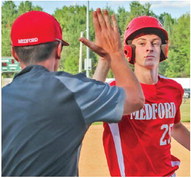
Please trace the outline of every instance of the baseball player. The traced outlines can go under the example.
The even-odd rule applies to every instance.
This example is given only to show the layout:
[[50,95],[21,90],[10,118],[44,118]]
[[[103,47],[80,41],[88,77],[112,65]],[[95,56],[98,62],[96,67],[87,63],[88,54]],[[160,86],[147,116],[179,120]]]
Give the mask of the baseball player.
[[[156,18],[149,16],[141,16],[133,19],[127,26],[124,37],[124,52],[129,62],[134,65],[134,72],[140,83],[144,93],[145,99],[144,107],[140,110],[132,113],[128,115],[124,115],[122,119],[119,123],[104,123],[103,144],[111,176],[175,176],[175,171],[179,168],[180,160],[172,155],[170,150],[171,146],[171,136],[186,148],[190,150],[190,133],[182,124],[180,120],[180,107],[182,100],[183,90],[180,84],[168,78],[164,77],[158,74],[159,63],[167,58],[168,46],[168,36],[167,32]],[[104,62],[99,65],[95,78],[104,81],[105,77],[99,70],[104,69],[106,70],[109,65]],[[115,87],[116,81],[114,81],[110,84]]]
[[[127,114],[142,108],[144,103],[144,98],[140,84],[126,62],[122,49],[116,21],[114,16],[110,22],[107,10],[103,14],[99,8],[93,14],[94,25],[96,37],[96,44],[84,38],[79,39],[85,44],[102,57],[110,56],[111,69],[116,77],[117,86],[111,87],[107,84],[86,78],[83,74],[72,75],[65,72],[56,72],[58,68],[60,60],[62,48],[69,45],[62,37],[62,31],[59,23],[54,17],[44,12],[38,11],[33,11],[25,13],[17,18],[14,22],[11,29],[12,55],[21,63],[22,71],[16,75],[11,83],[2,89],[2,176],[78,176],[78,161],[82,140],[90,124],[97,121],[114,122],[118,122],[121,118],[123,114]],[[136,103],[127,97],[130,94],[135,97]],[[131,103],[131,109],[127,106]]]

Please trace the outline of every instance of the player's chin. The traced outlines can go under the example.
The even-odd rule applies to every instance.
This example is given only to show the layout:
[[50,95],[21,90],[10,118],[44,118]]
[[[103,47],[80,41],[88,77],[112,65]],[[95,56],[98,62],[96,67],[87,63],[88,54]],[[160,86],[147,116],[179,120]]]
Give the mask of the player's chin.
[[144,66],[149,69],[151,69],[155,67],[157,65],[155,61],[150,61],[152,60],[148,61],[145,61],[145,62]]

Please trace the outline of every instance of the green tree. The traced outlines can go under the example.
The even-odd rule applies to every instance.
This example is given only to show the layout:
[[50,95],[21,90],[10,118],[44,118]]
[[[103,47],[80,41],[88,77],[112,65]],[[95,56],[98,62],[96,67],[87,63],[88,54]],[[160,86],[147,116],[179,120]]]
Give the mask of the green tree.
[[18,7],[18,15],[20,15],[24,13],[32,10],[32,2],[26,1],[22,1]]
[[175,22],[175,18],[174,20],[169,13],[164,13],[160,15],[159,18],[160,22],[162,23],[164,27],[167,31],[170,39],[171,37],[172,31],[172,27]]
[[124,33],[125,29],[126,29],[127,25],[132,19],[136,17],[145,15],[150,16],[157,17],[154,13],[154,12],[150,10],[151,5],[150,3],[146,3],[143,5],[139,3],[141,2],[136,1],[132,1],[130,4],[130,10],[129,12],[125,10],[126,9],[120,7],[119,9],[118,7],[118,15],[119,21],[120,19],[119,26],[121,31],[119,32]]
[[[164,28],[168,33],[169,40],[170,42],[173,37],[171,36],[174,23],[175,23],[175,19],[173,19],[169,13],[162,13],[158,18],[162,24]],[[169,64],[168,62],[169,58],[172,58],[171,53],[169,48],[169,52],[168,59],[165,61],[160,63],[159,72],[161,73],[159,74],[166,75],[166,71],[168,70]]]
[[[170,44],[168,60],[165,61],[160,64],[160,73],[169,77],[188,77],[190,73],[190,50],[189,52],[190,46],[190,14],[186,14],[178,19],[173,19],[170,14],[166,13],[162,13],[158,17],[165,28],[169,34]],[[84,36],[86,37],[86,6],[72,6],[68,7],[64,6],[55,10],[54,15],[60,23],[63,30],[63,38],[70,43],[70,47],[64,47],[62,55],[61,65],[60,69],[67,71],[65,72],[78,73],[78,68],[79,50],[80,42],[78,41],[81,32],[84,32]],[[2,5],[2,56],[11,56],[10,49],[11,48],[10,41],[10,32],[11,26],[15,18],[19,15],[25,12],[33,10],[42,10],[42,8],[38,6],[33,6],[32,2],[28,1],[22,1],[17,8],[13,1],[5,1]],[[157,17],[150,9],[151,5],[150,3],[141,4],[137,1],[132,1],[130,4],[130,9],[129,13],[124,7],[119,7],[116,16],[118,21],[122,42],[123,44],[123,38],[126,27],[130,20],[135,17],[143,15],[148,15],[152,16]],[[89,13],[90,17],[90,26],[89,30],[90,34],[90,40],[94,41],[95,36],[93,27],[92,16],[92,8]],[[97,63],[98,57],[95,53],[90,50],[90,57],[92,61],[93,70],[91,72],[93,75]],[[83,59],[87,58],[86,57],[86,46],[83,45]],[[110,14],[114,13],[111,7],[106,7]],[[108,77],[113,77],[113,73],[109,72]]]
[[2,56],[11,56],[11,51],[10,46],[11,48],[10,44],[11,44],[9,36],[10,36],[10,32],[11,26],[13,22],[17,15],[17,9],[15,4],[13,3],[15,2],[9,1],[5,1],[4,3],[3,1],[2,8]]
[[126,30],[127,24],[127,20],[130,15],[130,13],[126,11],[124,7],[119,7],[117,13],[117,17],[120,33],[123,37],[123,35],[125,30]]
[[190,14],[187,14],[183,15],[176,21],[172,27],[172,32],[170,42],[170,47],[169,58],[167,61],[168,65],[165,72],[165,75],[169,77],[189,77],[190,75]]
[[[65,71],[72,73],[77,73],[78,71],[79,50],[80,42],[79,43],[80,32],[87,30],[86,29],[86,7],[84,6],[65,6],[60,9],[55,9],[57,10],[53,13],[56,18],[60,23],[63,30],[63,38],[70,43],[70,46],[64,48],[62,55],[63,60],[61,60],[61,64],[63,67]],[[85,54],[85,51],[83,51],[83,54]],[[84,60],[84,55],[83,58]]]
[[20,15],[26,12],[34,10],[42,11],[42,8],[38,6],[34,6],[33,7],[32,2],[28,1],[22,1],[18,7],[18,15]]
[[146,3],[143,5],[138,2],[138,1],[134,1],[130,3],[130,14],[128,22],[134,18],[140,16],[146,15],[151,16],[155,16],[155,17],[157,16],[153,13],[154,12],[150,10],[151,5],[150,3]]

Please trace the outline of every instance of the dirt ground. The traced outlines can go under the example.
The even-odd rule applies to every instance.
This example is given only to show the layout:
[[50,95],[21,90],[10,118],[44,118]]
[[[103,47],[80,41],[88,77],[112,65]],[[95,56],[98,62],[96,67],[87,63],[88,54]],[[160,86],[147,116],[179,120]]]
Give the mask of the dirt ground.
[[[82,177],[110,177],[109,171],[107,165],[106,159],[104,153],[102,142],[102,138],[103,126],[101,125],[92,125],[89,129],[84,139],[79,162],[79,176]],[[178,171],[176,171],[177,177],[189,177],[190,175],[190,152],[183,147],[174,140],[172,140],[172,154],[177,157],[181,160],[181,164]],[[190,123],[184,123],[186,127],[190,130]]]

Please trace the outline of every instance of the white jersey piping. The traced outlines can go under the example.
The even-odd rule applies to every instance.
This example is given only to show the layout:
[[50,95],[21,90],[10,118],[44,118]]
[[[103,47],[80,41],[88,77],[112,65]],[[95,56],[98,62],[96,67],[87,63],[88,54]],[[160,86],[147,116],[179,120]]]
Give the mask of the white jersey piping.
[[119,130],[118,124],[114,123],[110,124],[108,124],[110,128],[112,135],[115,146],[117,158],[118,163],[120,171],[121,176],[124,177],[125,177],[125,171],[124,160],[122,151],[121,142]]

